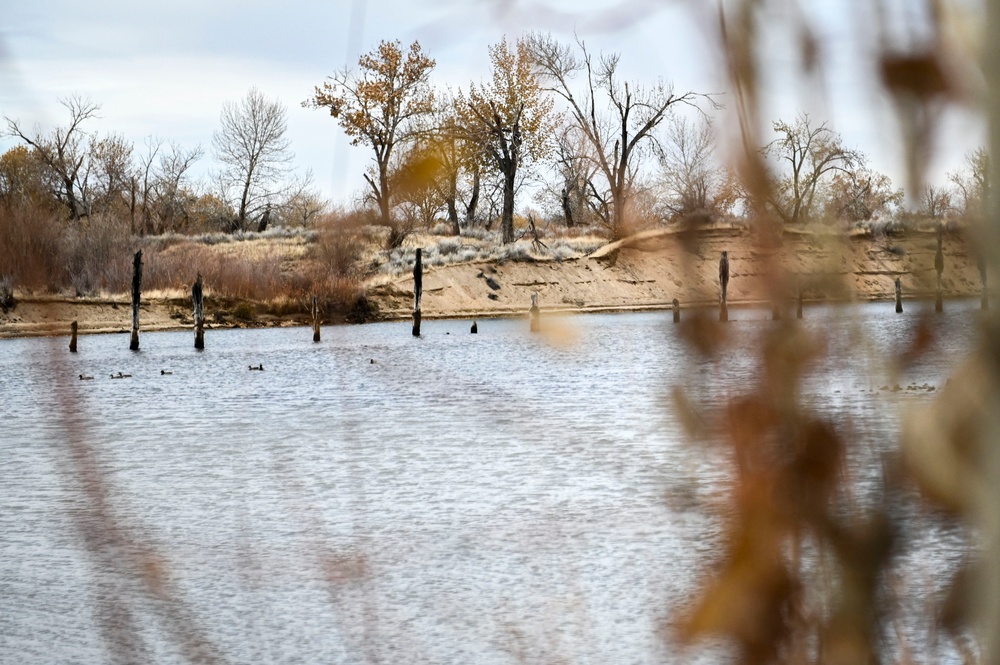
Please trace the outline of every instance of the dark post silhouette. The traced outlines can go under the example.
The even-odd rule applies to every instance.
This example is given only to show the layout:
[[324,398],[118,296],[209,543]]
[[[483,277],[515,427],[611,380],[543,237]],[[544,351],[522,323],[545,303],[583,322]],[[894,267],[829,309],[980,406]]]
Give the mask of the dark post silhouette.
[[141,292],[142,268],[142,250],[138,250],[134,255],[133,266],[132,293],[132,324],[130,344],[130,350],[135,351],[139,351],[139,312]]
[[74,320],[71,324],[71,339],[69,343],[69,351],[73,353],[77,353],[77,344],[78,322]]
[[895,280],[895,309],[896,313],[902,313],[903,311],[902,301],[901,294],[901,284],[900,279],[898,276]]
[[937,276],[936,288],[935,311],[939,313],[943,311],[942,286],[942,273],[944,268],[944,264],[942,246],[942,229],[939,227],[937,235],[937,248],[935,256],[934,265]]
[[420,303],[422,292],[422,249],[417,247],[415,263],[413,268],[414,288],[414,299],[413,322],[412,332],[413,336],[420,336],[421,314]]
[[719,320],[724,322],[728,320],[727,292],[730,275],[729,261],[728,256],[728,251],[723,251],[720,261],[719,268],[719,277],[721,290],[720,309],[720,316]]
[[192,287],[193,314],[195,330],[194,348],[200,350],[204,350],[204,322],[203,293],[202,276],[198,273],[197,278]]
[[680,307],[678,299],[674,298],[672,301],[673,318],[673,322],[676,323],[680,322],[681,318]]
[[474,321],[471,327],[470,332],[472,334],[477,334],[478,332],[478,326],[476,321]]
[[317,343],[321,341],[320,324],[320,315],[317,295],[313,294],[312,297],[311,312],[312,316],[313,334],[313,342]]
[[537,304],[538,294],[534,292],[531,296],[531,307],[529,311],[530,323],[530,332],[538,332],[540,329],[540,311]]

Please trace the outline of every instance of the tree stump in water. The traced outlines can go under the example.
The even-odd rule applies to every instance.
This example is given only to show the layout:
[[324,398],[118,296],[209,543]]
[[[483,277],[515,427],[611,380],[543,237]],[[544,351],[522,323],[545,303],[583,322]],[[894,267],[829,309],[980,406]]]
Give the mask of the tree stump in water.
[[69,351],[73,353],[77,353],[77,344],[78,322],[74,320],[71,324],[71,339],[69,345]]
[[540,331],[540,310],[537,305],[538,294],[534,292],[531,296],[531,307],[529,311],[530,325],[530,332],[536,332]]
[[901,282],[898,276],[895,281],[895,313],[902,313],[903,309],[901,295]]
[[937,276],[936,288],[935,311],[939,313],[943,312],[942,281],[942,275],[944,267],[942,244],[942,229],[939,227],[937,235],[937,247],[934,265]]
[[422,292],[422,249],[417,247],[415,262],[413,270],[414,286],[414,301],[413,320],[412,335],[416,337],[420,337],[421,314],[420,303]]
[[720,301],[720,312],[719,319],[722,323],[728,321],[727,290],[730,277],[730,271],[728,255],[728,251],[723,251],[720,261],[719,270],[719,277],[721,290]]
[[138,250],[134,255],[133,266],[132,293],[132,324],[130,344],[130,350],[135,351],[139,351],[139,312],[141,292],[142,268],[142,250]]
[[476,321],[474,321],[472,325],[470,330],[470,334],[477,334],[478,332],[478,326]]
[[204,350],[204,320],[202,276],[198,272],[196,281],[192,287],[193,314],[195,329],[194,349],[200,350]]
[[673,322],[676,323],[680,322],[681,318],[680,308],[678,299],[674,298],[672,301],[673,318]]
[[313,335],[313,342],[317,343],[321,341],[320,326],[320,317],[319,312],[318,299],[316,295],[312,295],[312,302],[311,311],[312,315]]

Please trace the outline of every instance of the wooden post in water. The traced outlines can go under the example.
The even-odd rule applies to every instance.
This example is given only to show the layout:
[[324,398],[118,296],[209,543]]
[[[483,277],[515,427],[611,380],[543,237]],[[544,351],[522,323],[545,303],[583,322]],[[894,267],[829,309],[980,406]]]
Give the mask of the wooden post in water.
[[71,339],[69,343],[69,351],[73,353],[77,353],[77,344],[78,322],[74,320],[71,324]]
[[317,296],[313,293],[311,307],[313,331],[313,342],[317,343],[321,341],[320,324],[320,316]]
[[680,308],[678,299],[674,298],[672,301],[673,318],[673,322],[676,323],[680,322],[681,318]]
[[141,292],[142,268],[142,250],[138,250],[134,255],[133,266],[132,293],[132,326],[130,344],[130,350],[135,351],[139,351],[139,312]]
[[895,313],[902,313],[903,309],[901,295],[901,282],[899,276],[895,280]]
[[198,272],[196,281],[192,287],[193,314],[195,330],[194,348],[200,350],[204,350],[204,322],[203,293],[202,276]]
[[988,295],[987,269],[985,260],[981,255],[978,260],[978,266],[980,274],[982,290],[981,297],[981,310],[988,310],[989,306]]
[[534,292],[531,296],[531,307],[529,311],[530,323],[530,332],[536,332],[540,331],[540,311],[537,304],[538,294]]
[[935,306],[935,311],[939,313],[943,311],[942,286],[942,274],[944,266],[942,246],[942,229],[939,227],[937,235],[937,247],[934,264],[935,270],[937,274]]
[[421,316],[420,303],[422,292],[422,249],[417,247],[415,263],[413,268],[414,288],[414,299],[413,322],[412,332],[413,336],[420,337]]
[[720,261],[719,268],[719,277],[721,290],[720,303],[720,313],[719,320],[722,322],[728,321],[727,291],[730,275],[728,251],[723,251]]
[[477,334],[478,332],[478,326],[476,321],[474,321],[471,327],[470,332],[472,334]]

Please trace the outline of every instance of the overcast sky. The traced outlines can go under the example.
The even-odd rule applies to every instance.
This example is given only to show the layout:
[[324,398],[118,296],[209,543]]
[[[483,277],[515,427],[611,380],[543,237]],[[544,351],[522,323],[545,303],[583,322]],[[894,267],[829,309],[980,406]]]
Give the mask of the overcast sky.
[[[374,48],[380,39],[418,40],[437,63],[434,84],[461,87],[489,76],[488,46],[506,34],[511,41],[526,31],[545,31],[568,41],[577,33],[592,50],[619,51],[626,77],[640,83],[665,79],[679,91],[726,92],[718,49],[695,14],[711,0],[399,0],[290,0],[282,3],[253,0],[175,0],[169,3],[111,0],[8,0],[0,30],[0,114],[46,129],[65,122],[68,116],[57,100],[78,93],[101,105],[100,119],[89,124],[90,131],[121,133],[140,150],[148,135],[207,150],[199,169],[212,168],[211,141],[224,101],[241,99],[252,86],[287,106],[290,136],[299,170],[312,169],[317,187],[327,196],[341,201],[362,187],[360,173],[369,159],[368,150],[348,145],[335,121],[324,111],[301,108],[301,104],[329,74]],[[765,61],[769,76],[765,91],[764,120],[789,119],[806,110],[841,132],[847,144],[870,155],[874,166],[903,186],[902,150],[886,103],[873,90],[869,62],[852,56],[865,48],[859,43],[859,0],[804,2],[825,63],[824,87],[806,86],[795,76],[798,48],[782,12],[772,9]],[[936,179],[961,166],[963,156],[983,142],[982,128],[972,111],[950,114],[929,171]],[[15,144],[4,137],[0,151]]]

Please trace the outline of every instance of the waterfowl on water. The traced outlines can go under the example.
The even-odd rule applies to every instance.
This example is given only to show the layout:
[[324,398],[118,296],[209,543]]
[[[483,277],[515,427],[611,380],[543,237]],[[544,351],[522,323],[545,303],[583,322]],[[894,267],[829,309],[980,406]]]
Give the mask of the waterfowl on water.
[[161,369],[161,375],[171,375],[174,373],[171,371]]
[[248,369],[252,371],[256,370],[257,371],[263,371],[264,369],[262,363],[258,366],[249,366]]
[[133,376],[130,374],[123,374],[122,372],[118,372],[117,375],[113,374],[111,376],[112,379],[117,379],[130,378]]
[[80,374],[79,377],[80,380],[93,380],[94,377],[92,376],[86,376],[82,374]]
[[375,359],[370,359],[370,364],[376,364],[376,363]]

